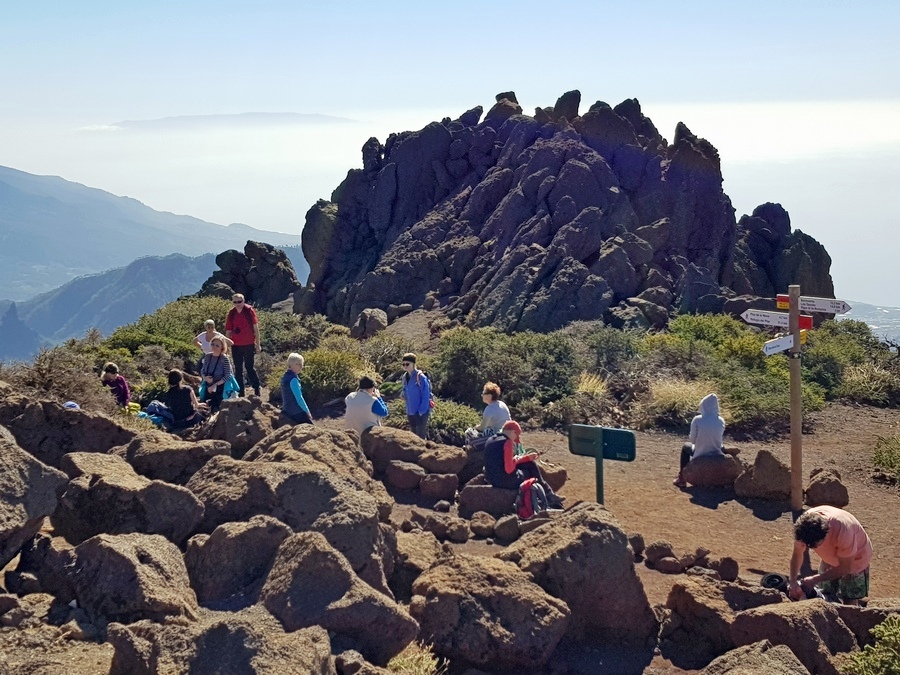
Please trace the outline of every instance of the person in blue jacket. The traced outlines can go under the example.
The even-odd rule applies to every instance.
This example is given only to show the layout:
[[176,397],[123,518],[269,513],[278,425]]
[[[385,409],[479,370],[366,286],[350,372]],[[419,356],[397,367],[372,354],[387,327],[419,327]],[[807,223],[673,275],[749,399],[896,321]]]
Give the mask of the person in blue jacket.
[[285,416],[296,424],[314,424],[310,410],[303,396],[299,376],[304,366],[304,357],[297,353],[291,353],[287,360],[287,369],[281,380],[282,411]]
[[428,418],[431,411],[431,390],[430,383],[426,374],[416,368],[416,353],[405,353],[402,358],[402,365],[404,372],[402,379],[403,384],[402,395],[405,401],[406,411],[411,431],[421,438],[426,440]]

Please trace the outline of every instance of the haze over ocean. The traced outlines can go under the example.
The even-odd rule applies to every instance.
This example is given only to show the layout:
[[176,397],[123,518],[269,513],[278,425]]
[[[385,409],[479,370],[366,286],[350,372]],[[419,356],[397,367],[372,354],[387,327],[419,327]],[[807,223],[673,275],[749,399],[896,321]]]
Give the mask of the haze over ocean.
[[[675,6],[658,0],[622,3],[561,0],[550,13],[537,1],[483,3],[461,0],[450,9],[402,0],[376,6],[356,0],[333,6],[272,0],[254,7],[232,0],[135,6],[99,0],[87,7],[55,2],[52,11],[26,4],[5,8],[0,23],[0,56],[8,66],[0,72],[0,164],[32,173],[54,175],[139,200],[152,207],[221,223],[242,222],[258,228],[298,233],[308,208],[319,198],[328,198],[350,168],[361,166],[360,148],[367,138],[412,129],[479,105],[489,108],[497,92],[513,89],[527,114],[573,88],[582,91],[582,111],[598,99],[613,104],[634,96],[663,135],[670,139],[679,120],[719,149],[726,188],[739,216],[766,201],[780,202],[791,215],[792,225],[819,240],[831,254],[836,296],[875,305],[900,306],[900,267],[895,264],[900,190],[900,52],[892,46],[900,27],[900,3],[878,0],[846,8],[803,0],[788,5],[770,0],[743,7],[693,0]],[[338,124],[234,126],[182,129],[108,129],[117,121],[248,112],[325,114],[354,120]]]

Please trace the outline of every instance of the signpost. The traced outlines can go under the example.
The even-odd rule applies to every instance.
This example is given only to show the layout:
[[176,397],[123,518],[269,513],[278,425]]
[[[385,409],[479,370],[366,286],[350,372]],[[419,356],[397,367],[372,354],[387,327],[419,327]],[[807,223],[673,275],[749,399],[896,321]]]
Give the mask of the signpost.
[[[741,318],[749,323],[773,327],[785,328],[789,328],[789,313],[777,312],[764,310],[748,309],[741,314]],[[812,316],[808,315],[799,315],[799,327],[803,329],[812,329],[813,325]]]
[[844,314],[852,308],[844,300],[806,296],[800,296],[800,285],[790,285],[788,294],[778,294],[776,300],[777,309],[789,309],[788,313],[749,309],[740,316],[747,322],[760,325],[788,329],[788,334],[765,342],[762,350],[767,356],[789,350],[791,454],[791,506],[794,511],[801,511],[803,504],[802,469],[802,407],[800,345],[806,342],[806,331],[812,328],[812,316],[799,314],[803,311],[836,314]]
[[603,504],[603,459],[622,461],[634,461],[636,454],[636,442],[634,432],[626,429],[605,428],[600,426],[574,424],[569,426],[569,451],[573,454],[595,458],[596,480],[596,494],[598,503]]
[[[839,299],[823,298],[807,296],[801,296],[799,300],[800,304],[799,309],[803,312],[816,312],[832,314],[846,314],[852,307],[843,300]],[[789,309],[789,296],[785,294],[778,294],[776,297],[776,305],[778,309]]]

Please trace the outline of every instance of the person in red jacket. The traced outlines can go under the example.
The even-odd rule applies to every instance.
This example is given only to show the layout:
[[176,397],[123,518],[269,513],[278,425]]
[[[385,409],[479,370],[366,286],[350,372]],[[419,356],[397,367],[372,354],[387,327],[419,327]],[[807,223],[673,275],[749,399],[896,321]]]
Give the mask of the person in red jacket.
[[231,354],[233,359],[236,379],[238,383],[240,396],[245,396],[244,367],[246,367],[249,384],[253,387],[255,396],[260,396],[260,382],[254,367],[255,353],[260,350],[260,338],[257,315],[254,309],[246,303],[243,294],[235,293],[232,299],[234,305],[227,315],[225,326],[226,332],[226,337],[232,341]]

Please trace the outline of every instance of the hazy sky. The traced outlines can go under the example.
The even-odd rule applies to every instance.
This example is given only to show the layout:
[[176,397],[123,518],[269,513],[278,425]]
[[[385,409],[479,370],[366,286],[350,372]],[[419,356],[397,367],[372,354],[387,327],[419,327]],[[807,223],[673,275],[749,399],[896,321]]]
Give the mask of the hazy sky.
[[[680,120],[721,150],[726,189],[741,215],[763,201],[780,201],[791,214],[793,225],[821,241],[832,255],[837,297],[900,306],[900,265],[896,264],[900,171],[900,3],[877,0],[859,3],[758,1],[737,7],[721,2],[529,2],[265,2],[51,2],[36,0],[30,3],[3,3],[0,21],[0,164],[38,174],[51,174],[138,199],[156,209],[185,213],[220,223],[243,222],[260,228],[298,232],[314,199],[328,196],[350,168],[361,165],[359,149],[368,136],[416,128],[480,104],[488,108],[497,92],[513,89],[526,111],[552,104],[563,91],[580,89],[583,109],[598,99],[614,104],[634,96],[667,138]],[[327,114],[355,120],[344,124],[182,132],[99,129],[124,120],[264,111]]]

